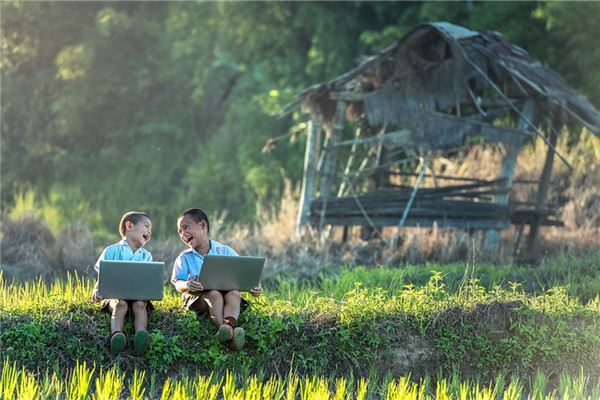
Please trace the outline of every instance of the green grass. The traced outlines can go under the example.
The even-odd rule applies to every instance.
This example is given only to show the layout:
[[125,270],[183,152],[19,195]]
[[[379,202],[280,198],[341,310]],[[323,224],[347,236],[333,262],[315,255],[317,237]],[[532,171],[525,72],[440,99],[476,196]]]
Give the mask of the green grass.
[[[250,370],[266,365],[283,374],[293,366],[301,373],[338,374],[350,369],[365,375],[374,364],[382,370],[395,367],[391,352],[413,340],[423,340],[427,350],[438,354],[437,360],[420,367],[424,370],[457,367],[485,374],[500,370],[528,373],[539,368],[557,374],[560,370],[596,364],[600,347],[600,302],[597,298],[584,305],[567,294],[565,289],[558,287],[537,295],[527,295],[517,284],[507,289],[497,287],[487,291],[475,278],[465,282],[454,292],[447,291],[441,274],[435,273],[425,286],[407,285],[390,290],[357,284],[339,298],[315,291],[298,290],[289,285],[278,292],[268,291],[260,299],[252,299],[252,306],[239,320],[247,330],[248,346],[240,354],[225,351],[213,335],[214,329],[206,318],[181,310],[177,293],[169,291],[150,318],[149,327],[152,344],[147,354],[139,359],[129,353],[112,360],[103,345],[109,329],[109,318],[88,301],[92,282],[75,278],[49,285],[41,281],[17,285],[0,284],[0,349],[5,357],[17,360],[28,368],[72,368],[82,359],[104,367],[117,365],[126,370],[136,367],[146,367],[165,373],[183,368],[206,370],[237,368]],[[370,282],[369,273],[364,272],[365,282]]]
[[[322,276],[319,281],[299,283],[283,280],[266,288],[264,296],[251,300],[251,308],[239,318],[247,333],[248,344],[243,352],[233,353],[220,346],[210,322],[180,308],[179,295],[170,288],[149,319],[151,346],[145,357],[134,357],[130,350],[112,359],[103,345],[109,330],[109,319],[89,298],[93,282],[73,275],[64,281],[9,284],[0,277],[0,352],[3,358],[2,393],[17,393],[54,393],[66,398],[84,398],[94,393],[95,398],[112,398],[126,392],[132,398],[184,398],[195,393],[213,393],[221,398],[253,397],[259,390],[273,390],[272,398],[286,398],[288,392],[299,398],[340,397],[386,397],[387,393],[403,391],[409,396],[432,396],[436,387],[451,398],[486,398],[495,392],[495,398],[518,398],[505,393],[541,393],[549,397],[576,392],[592,398],[597,385],[592,373],[600,363],[600,301],[598,296],[586,302],[569,294],[570,287],[557,286],[548,290],[525,290],[526,285],[503,280],[502,285],[492,285],[487,269],[478,267],[457,279],[440,272],[420,272],[423,278],[410,269],[361,268],[346,269],[336,276]],[[597,261],[578,260],[567,264],[579,271]],[[399,380],[411,374],[419,379]],[[455,267],[431,266],[448,271]],[[296,381],[297,391],[288,389]],[[125,328],[131,334],[131,322]]]
[[600,295],[600,251],[593,254],[577,257],[567,254],[545,259],[538,266],[481,264],[469,265],[462,263],[456,263],[443,265],[431,263],[423,265],[409,265],[397,268],[387,267],[364,267],[346,268],[330,273],[322,273],[317,280],[299,282],[293,279],[279,279],[272,287],[290,295],[298,294],[303,295],[307,292],[317,291],[340,300],[345,293],[354,287],[356,281],[367,287],[385,288],[389,293],[398,293],[408,284],[419,286],[426,285],[434,272],[440,272],[447,292],[456,292],[470,277],[476,277],[480,285],[491,291],[496,285],[508,288],[515,283],[520,284],[524,292],[537,294],[556,286],[563,286],[570,296],[578,298],[584,303]]
[[352,399],[436,399],[509,400],[532,399],[600,399],[600,382],[581,372],[573,376],[562,374],[557,388],[551,388],[547,385],[548,377],[539,372],[529,383],[515,376],[508,378],[501,374],[486,382],[475,379],[462,380],[455,374],[447,378],[441,377],[433,378],[429,376],[416,380],[409,376],[391,377],[359,377],[303,376],[293,373],[284,376],[246,375],[237,375],[228,370],[221,374],[195,375],[181,374],[178,378],[168,377],[159,385],[155,374],[145,379],[145,373],[137,370],[130,377],[114,367],[98,371],[84,363],[62,375],[56,373],[37,375],[6,361],[2,367],[0,378],[0,398],[6,400],[18,399],[117,400],[122,398],[175,400],[182,399],[311,399],[337,400]]

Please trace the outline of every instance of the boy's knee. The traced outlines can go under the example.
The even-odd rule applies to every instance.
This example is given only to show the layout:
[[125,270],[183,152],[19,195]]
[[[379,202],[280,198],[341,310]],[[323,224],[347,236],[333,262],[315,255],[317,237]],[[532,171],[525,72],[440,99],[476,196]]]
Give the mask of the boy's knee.
[[134,312],[142,311],[146,310],[146,301],[138,300],[133,302],[132,307]]
[[222,295],[220,291],[216,290],[211,290],[207,293],[207,297],[211,300],[214,301],[222,300]]
[[128,305],[126,301],[124,300],[119,300],[114,304],[114,308],[115,312],[120,313],[126,313],[128,309]]
[[235,300],[239,300],[241,299],[241,295],[239,291],[237,290],[232,290],[228,292],[227,292],[225,296],[229,301]]

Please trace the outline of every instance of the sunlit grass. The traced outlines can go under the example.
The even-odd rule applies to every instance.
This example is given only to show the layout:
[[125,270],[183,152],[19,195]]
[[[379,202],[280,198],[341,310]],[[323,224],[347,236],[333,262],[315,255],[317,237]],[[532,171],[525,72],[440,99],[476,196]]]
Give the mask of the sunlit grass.
[[72,275],[68,275],[66,280],[56,280],[50,285],[40,278],[35,281],[29,281],[18,284],[10,284],[3,279],[2,272],[0,270],[0,309],[8,310],[21,309],[35,309],[41,307],[47,307],[52,308],[58,304],[71,303],[80,303],[89,301],[93,283],[90,279],[80,277],[76,274]]
[[63,398],[67,400],[134,399],[160,398],[166,400],[200,399],[213,400],[218,399],[247,399],[308,400],[321,399],[325,400],[366,399],[373,398],[391,400],[433,399],[440,400],[462,399],[481,400],[595,399],[600,398],[600,384],[597,376],[585,374],[583,370],[573,376],[562,374],[558,386],[549,388],[547,376],[539,372],[529,386],[516,377],[506,380],[502,374],[487,382],[482,382],[476,379],[457,380],[456,376],[434,379],[428,376],[415,381],[408,376],[375,380],[318,376],[301,376],[291,373],[284,377],[272,376],[266,378],[253,375],[243,378],[227,370],[223,376],[208,375],[167,377],[155,395],[145,394],[141,384],[144,380],[145,372],[136,370],[129,376],[115,368],[96,372],[96,368],[80,364],[72,371],[67,371],[63,378],[55,373],[34,374],[17,367],[15,363],[5,361],[1,370],[0,397],[5,400],[20,399],[48,399]]
[[[128,353],[116,359],[109,358],[102,348],[102,337],[108,333],[109,321],[89,299],[93,281],[76,275],[49,283],[41,280],[10,285],[0,277],[0,338],[6,360],[3,365],[0,399],[18,398],[115,399],[260,398],[291,399],[384,399],[407,398],[465,399],[575,398],[593,398],[600,393],[597,377],[589,369],[596,360],[591,354],[599,347],[600,301],[596,298],[586,304],[568,295],[566,288],[556,287],[536,295],[526,293],[518,283],[485,288],[475,275],[466,276],[452,291],[446,285],[443,274],[435,272],[423,286],[410,284],[384,270],[361,270],[362,281],[358,284],[356,272],[318,284],[297,285],[288,281],[267,288],[263,296],[251,300],[252,306],[240,320],[247,331],[248,346],[242,353],[230,354],[214,340],[211,323],[181,309],[179,295],[170,288],[151,316],[149,328],[153,342],[145,357],[130,359]],[[400,334],[428,340],[431,348],[445,358],[431,368],[474,366],[487,378],[465,380],[459,375],[413,378],[387,375],[376,362],[399,346]],[[494,313],[493,305],[501,306],[510,322],[500,339],[492,339],[476,327],[479,321]],[[557,375],[557,371],[581,366],[585,368],[573,374]],[[209,375],[187,375],[182,371],[216,371]],[[366,378],[370,368],[378,370]]]
[[70,376],[66,385],[66,394],[68,399],[83,400],[88,398],[88,393],[90,389],[90,385],[95,368],[88,368],[85,361],[81,364],[77,363],[75,369],[71,371]]
[[129,382],[128,389],[129,387],[129,396],[131,400],[143,400],[146,391],[144,386],[145,384],[145,371],[140,371],[136,369],[132,377]]

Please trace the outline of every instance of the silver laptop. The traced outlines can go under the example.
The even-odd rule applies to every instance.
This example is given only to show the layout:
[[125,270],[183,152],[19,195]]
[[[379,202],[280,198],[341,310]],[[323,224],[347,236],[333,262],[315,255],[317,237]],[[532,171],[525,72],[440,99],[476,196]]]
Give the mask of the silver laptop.
[[253,288],[259,286],[261,276],[265,261],[265,257],[231,256],[207,255],[204,258],[200,273],[197,279],[203,286],[205,290],[233,290],[248,291]]
[[164,262],[115,261],[102,260],[99,265],[98,286],[98,295],[106,299],[139,300],[162,300],[163,296],[164,278],[165,275]]

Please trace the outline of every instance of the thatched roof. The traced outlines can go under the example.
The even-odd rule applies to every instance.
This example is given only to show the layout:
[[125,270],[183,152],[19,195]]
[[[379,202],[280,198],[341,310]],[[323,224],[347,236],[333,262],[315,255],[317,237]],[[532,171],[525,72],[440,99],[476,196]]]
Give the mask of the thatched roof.
[[558,74],[531,58],[525,50],[507,41],[497,32],[479,32],[445,22],[422,24],[379,54],[364,59],[359,66],[330,81],[319,83],[301,92],[290,106],[301,104],[306,112],[321,112],[326,122],[331,120],[337,100],[343,100],[350,104],[346,115],[365,117],[369,125],[403,128],[409,130],[412,140],[422,149],[442,148],[464,143],[471,135],[481,135],[491,141],[521,142],[527,134],[510,126],[502,128],[493,124],[494,119],[509,114],[516,120],[526,99],[535,101],[538,116],[550,116],[560,112],[564,119],[574,119],[600,137],[600,114],[585,97],[575,93]]

